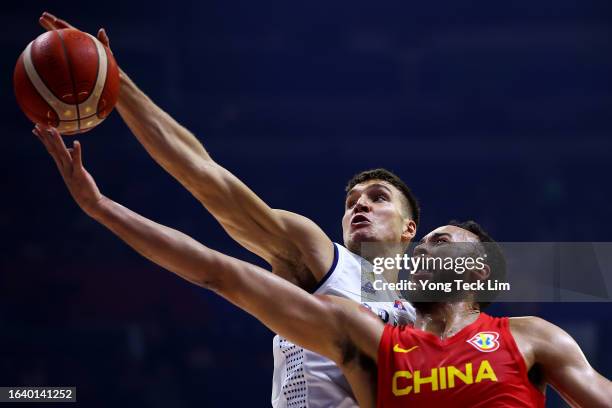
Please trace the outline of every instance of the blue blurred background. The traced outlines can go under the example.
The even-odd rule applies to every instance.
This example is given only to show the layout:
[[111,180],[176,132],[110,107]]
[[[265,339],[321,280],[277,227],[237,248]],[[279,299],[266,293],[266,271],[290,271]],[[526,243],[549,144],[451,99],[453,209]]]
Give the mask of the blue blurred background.
[[[209,1],[198,4],[178,0],[124,3],[18,2],[3,5],[1,125],[4,140],[0,176],[2,184],[0,306],[0,385],[77,385],[80,405],[95,407],[123,405],[154,407],[269,406],[272,368],[271,333],[251,317],[208,292],[186,283],[142,258],[80,211],[68,194],[51,159],[30,132],[32,126],[18,108],[12,92],[12,69],[22,49],[42,31],[36,20],[45,9],[92,33],[105,26],[118,63],[151,98],[196,134],[217,161],[236,174],[273,207],[291,210],[310,217],[340,243],[345,181],[358,171],[381,166],[399,173],[420,198],[423,210],[419,236],[453,218],[479,220],[499,241],[612,241],[609,211],[612,146],[612,3],[606,0],[378,2],[295,2]],[[230,239],[200,204],[149,158],[115,112],[97,129],[81,136],[85,163],[106,195],[152,219],[184,231],[213,248],[253,262],[261,262]],[[492,314],[536,314],[553,321],[575,336],[593,365],[608,378],[612,375],[610,303],[568,304],[495,304]],[[565,406],[550,392],[548,406]]]

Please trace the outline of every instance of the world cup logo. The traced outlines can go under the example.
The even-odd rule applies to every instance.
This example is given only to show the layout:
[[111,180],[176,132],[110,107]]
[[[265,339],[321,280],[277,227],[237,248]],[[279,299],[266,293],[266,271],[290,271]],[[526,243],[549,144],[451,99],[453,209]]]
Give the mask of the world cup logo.
[[479,332],[470,339],[466,341],[480,351],[485,352],[492,352],[498,349],[500,345],[498,339],[500,335],[496,332]]

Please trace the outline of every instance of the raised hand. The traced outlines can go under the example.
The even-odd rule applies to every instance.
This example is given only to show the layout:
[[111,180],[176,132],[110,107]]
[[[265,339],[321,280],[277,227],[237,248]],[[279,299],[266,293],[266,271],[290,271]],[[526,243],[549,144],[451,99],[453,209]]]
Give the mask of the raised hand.
[[[59,29],[70,28],[77,29],[67,22],[47,12],[43,12],[43,13],[39,19],[39,23],[40,23],[42,27],[49,31]],[[110,42],[104,28],[100,28],[97,34],[97,38],[107,47],[110,49]]]
[[59,132],[54,128],[46,128],[36,125],[32,132],[38,137],[54,160],[67,187],[70,193],[79,206],[89,215],[92,216],[103,198],[93,178],[87,170],[83,167],[82,160],[82,150],[80,142],[76,141],[73,142],[73,148],[67,148]]

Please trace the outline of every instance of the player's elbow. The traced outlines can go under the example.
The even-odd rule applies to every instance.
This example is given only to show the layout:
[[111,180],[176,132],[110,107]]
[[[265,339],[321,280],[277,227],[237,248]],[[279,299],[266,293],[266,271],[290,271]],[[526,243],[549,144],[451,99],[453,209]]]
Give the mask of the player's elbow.
[[345,309],[341,303],[339,303],[336,297],[327,295],[314,295],[317,313],[333,337],[338,337],[339,334],[343,333],[346,322],[346,316]]
[[326,314],[335,320],[340,319],[341,317],[342,309],[338,303],[331,296],[327,295],[314,294],[313,296],[317,304],[317,309]]
[[321,319],[324,319],[325,333],[326,338],[324,355],[325,355],[337,364],[341,366],[345,366],[355,359],[357,355],[357,350],[348,337],[346,307],[333,296],[321,295],[314,295],[318,303],[321,310]]

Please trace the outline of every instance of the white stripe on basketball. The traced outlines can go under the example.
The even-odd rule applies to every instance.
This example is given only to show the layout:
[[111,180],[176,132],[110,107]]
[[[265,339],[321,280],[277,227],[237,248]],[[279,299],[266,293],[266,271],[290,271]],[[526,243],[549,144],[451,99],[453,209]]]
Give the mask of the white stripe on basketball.
[[40,77],[37,72],[32,61],[31,50],[33,42],[31,42],[27,47],[24,53],[24,66],[27,74],[32,84],[40,95],[51,107],[55,112],[61,121],[73,121],[77,119],[76,105],[67,104],[59,99],[49,90]]
[[[91,35],[87,34],[95,44],[98,56],[98,70],[96,83],[91,94],[86,100],[79,105],[79,109],[81,116],[89,116],[97,113],[97,109],[99,101],[101,95],[106,81],[108,61],[107,60],[107,56],[104,47],[101,42]],[[94,119],[82,120],[81,127],[85,128],[92,126],[86,123]],[[101,121],[97,121],[96,124]]]

